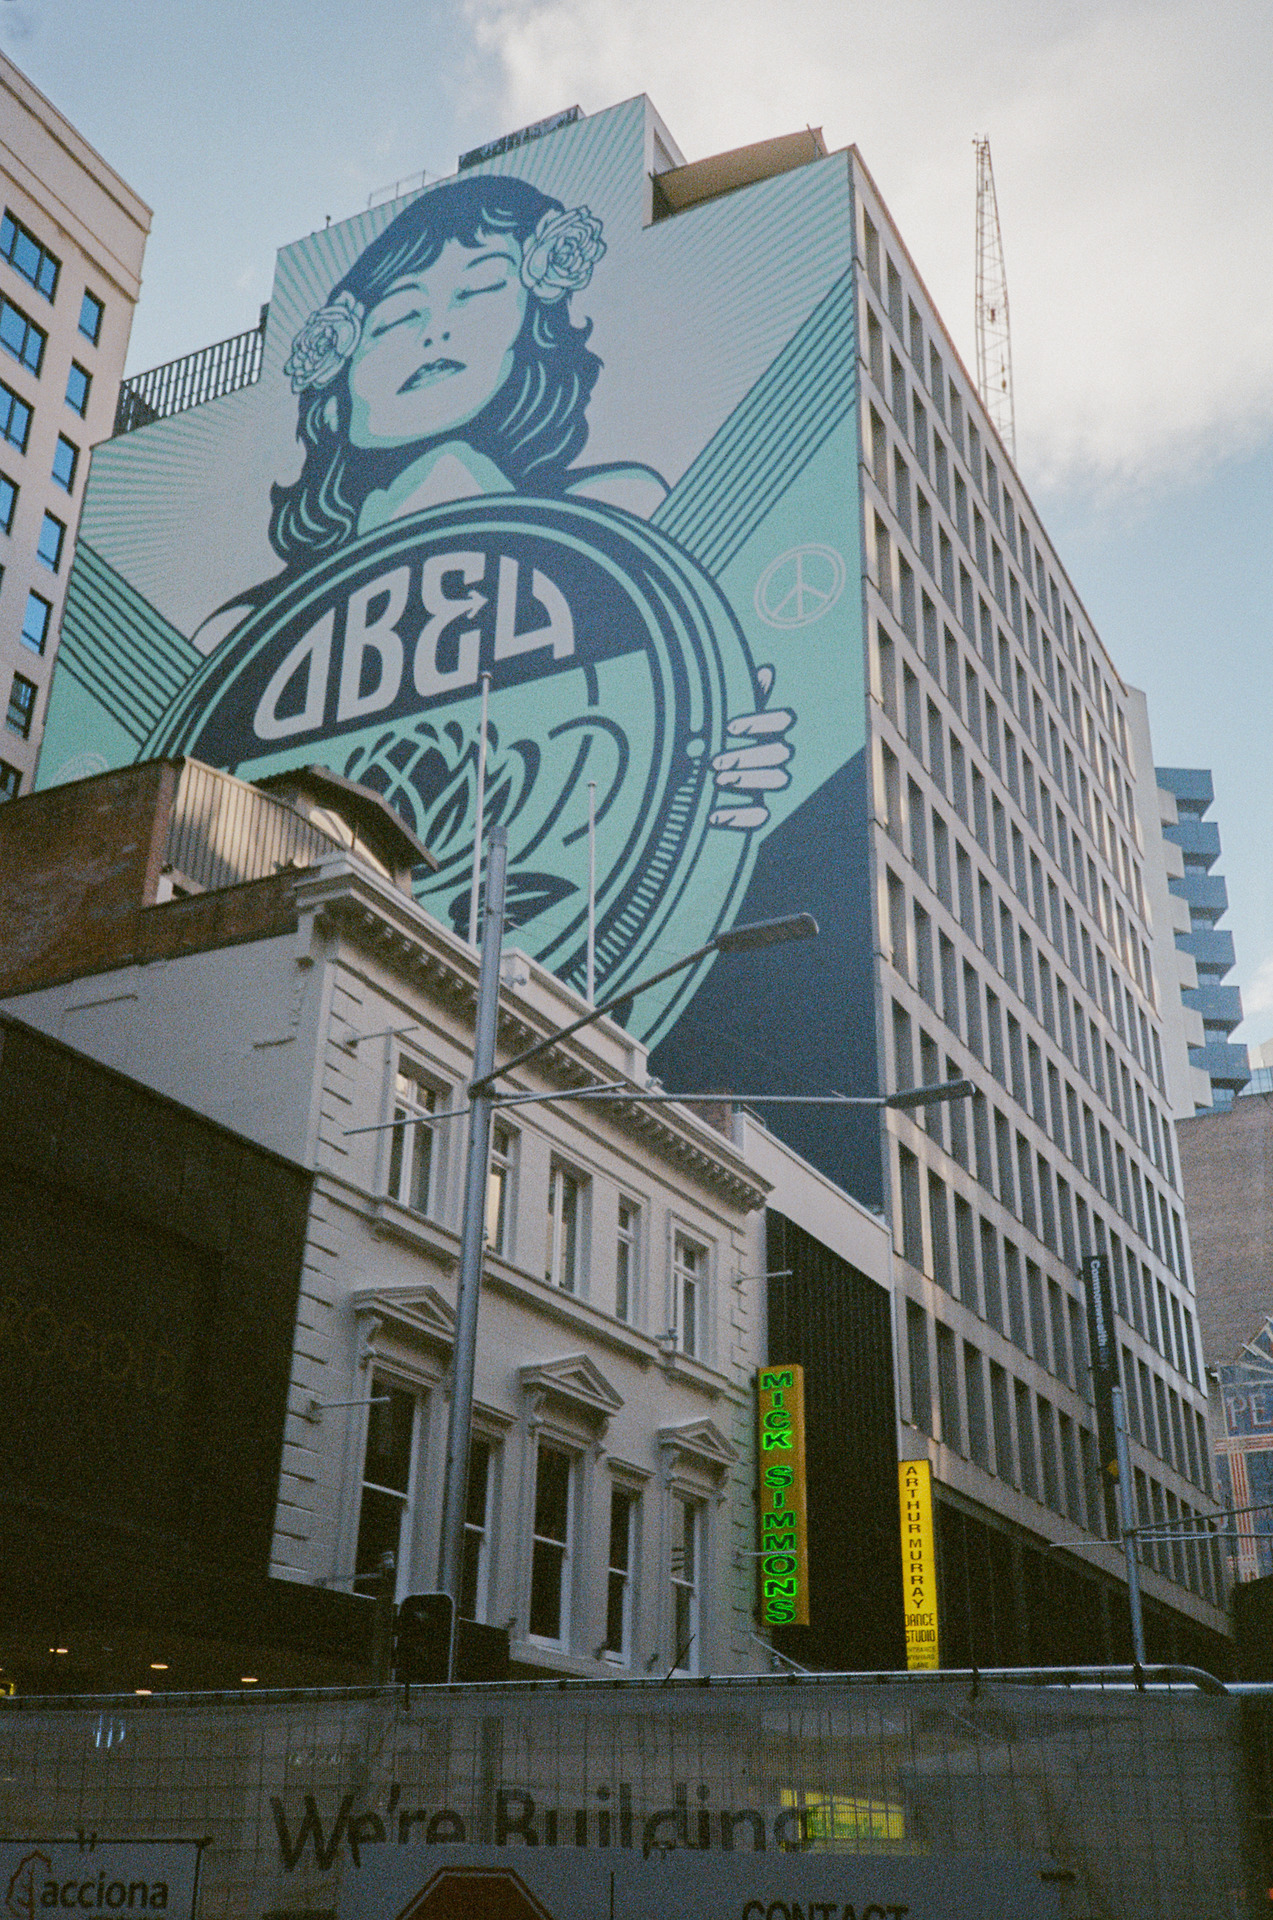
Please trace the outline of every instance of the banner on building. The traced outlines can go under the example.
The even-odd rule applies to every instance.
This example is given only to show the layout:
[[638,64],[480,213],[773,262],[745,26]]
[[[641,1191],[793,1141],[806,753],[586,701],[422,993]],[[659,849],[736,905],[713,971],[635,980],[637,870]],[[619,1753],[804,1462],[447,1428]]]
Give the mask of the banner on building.
[[1120,1384],[1110,1265],[1106,1255],[1098,1254],[1083,1257],[1080,1269],[1085,1291],[1088,1339],[1097,1425],[1097,1440],[1105,1502],[1107,1532],[1116,1539],[1121,1526],[1116,1490],[1119,1477],[1117,1439],[1114,1408],[1114,1391]]
[[1243,1347],[1235,1361],[1218,1367],[1216,1376],[1224,1425],[1223,1437],[1215,1440],[1217,1493],[1221,1506],[1236,1512],[1235,1532],[1226,1544],[1232,1578],[1243,1582],[1273,1574],[1273,1320],[1266,1320],[1259,1333]]
[[899,1479],[907,1670],[937,1669],[940,1665],[939,1646],[937,1573],[934,1538],[931,1469],[928,1460],[899,1462]]
[[568,1920],[700,1920],[709,1913],[735,1920],[792,1920],[797,1913],[821,1916],[821,1920],[887,1920],[1043,1920],[1060,1914],[1059,1878],[1040,1862],[964,1856],[955,1861],[865,1855],[704,1851],[675,1842],[648,1855],[538,1848],[446,1847],[428,1867],[387,1849],[370,1855],[337,1907],[339,1920]]
[[[633,1031],[671,1049],[655,1071],[755,1086],[756,1063],[777,1055],[801,1081],[875,1090],[870,974],[851,964],[870,936],[845,905],[847,869],[868,870],[853,211],[848,163],[809,136],[808,162],[664,218],[651,213],[658,119],[642,98],[588,118],[569,113],[467,155],[458,175],[314,233],[280,253],[255,382],[116,436],[94,450],[44,736],[39,780],[45,786],[155,755],[191,755],[249,779],[316,762],[379,792],[429,846],[440,865],[417,883],[421,903],[463,935],[468,925],[483,676],[490,676],[485,822],[509,831],[508,917],[523,947],[582,992],[589,948],[588,795],[596,801],[595,961],[599,999],[732,924],[808,907],[825,931],[810,955],[749,956],[745,1007],[715,954],[632,1003]],[[823,1165],[855,1134],[799,1112],[779,1122]]]
[[757,1376],[757,1410],[760,1553],[760,1620],[765,1625],[809,1625],[808,1544],[803,1366],[789,1365],[762,1369]]

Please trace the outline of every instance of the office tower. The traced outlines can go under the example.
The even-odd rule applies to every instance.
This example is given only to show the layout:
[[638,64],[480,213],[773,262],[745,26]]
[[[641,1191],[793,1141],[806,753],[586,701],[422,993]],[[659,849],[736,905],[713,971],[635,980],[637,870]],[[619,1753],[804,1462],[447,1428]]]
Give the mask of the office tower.
[[6,702],[4,729],[0,731],[0,801],[30,787],[40,747],[66,583],[92,446],[111,434],[151,211],[55,108],[0,53],[0,90],[4,135],[0,148],[0,628],[0,690]]

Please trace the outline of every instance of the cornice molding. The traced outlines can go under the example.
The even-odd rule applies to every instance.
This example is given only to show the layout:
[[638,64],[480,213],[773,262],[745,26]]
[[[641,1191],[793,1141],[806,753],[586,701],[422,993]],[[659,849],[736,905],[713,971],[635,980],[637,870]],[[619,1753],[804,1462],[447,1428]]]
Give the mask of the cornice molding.
[[[417,990],[438,998],[468,1025],[475,1018],[479,957],[409,899],[355,861],[336,857],[297,875],[294,892],[298,914],[321,932],[329,929],[376,957]],[[637,1101],[616,1100],[599,1109],[612,1126],[743,1213],[761,1208],[771,1190],[771,1184],[750,1169],[731,1143],[683,1109],[669,1106],[646,1108]],[[564,1091],[615,1077],[614,1061],[574,1036],[546,1054],[536,1068],[543,1081]],[[500,999],[499,1044],[508,1053],[519,1052],[553,1031],[549,1020],[504,986]],[[514,1084],[526,1086],[526,1076],[519,1074]]]

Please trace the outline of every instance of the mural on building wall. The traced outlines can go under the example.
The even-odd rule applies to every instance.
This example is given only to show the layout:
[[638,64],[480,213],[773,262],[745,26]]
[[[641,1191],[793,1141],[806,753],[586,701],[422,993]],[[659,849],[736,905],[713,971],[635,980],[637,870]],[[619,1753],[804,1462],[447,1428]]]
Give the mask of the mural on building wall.
[[[831,877],[800,813],[860,756],[864,740],[849,171],[835,156],[654,224],[645,220],[651,119],[641,99],[528,142],[407,200],[319,232],[280,255],[259,384],[109,442],[94,458],[42,753],[44,785],[131,758],[188,753],[249,778],[315,760],[382,792],[440,860],[419,898],[460,932],[467,929],[483,675],[490,675],[486,820],[510,831],[510,921],[520,942],[567,980],[584,985],[588,793],[596,795],[598,987],[609,994],[744,915],[786,910],[772,872],[798,873],[813,912]],[[705,981],[706,967],[635,1003],[631,1024],[653,1045],[671,1034]],[[852,827],[864,831],[859,758]]]

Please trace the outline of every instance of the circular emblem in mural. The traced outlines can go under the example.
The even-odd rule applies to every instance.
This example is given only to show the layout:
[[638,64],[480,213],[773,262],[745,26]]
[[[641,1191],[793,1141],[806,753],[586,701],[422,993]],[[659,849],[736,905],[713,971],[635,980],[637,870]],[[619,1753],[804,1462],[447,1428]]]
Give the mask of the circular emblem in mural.
[[598,504],[503,496],[436,507],[354,540],[299,575],[280,578],[188,684],[147,745],[147,752],[193,755],[250,777],[316,759],[381,793],[427,843],[441,865],[418,886],[418,898],[461,931],[467,926],[483,674],[490,674],[486,822],[508,827],[510,854],[509,922],[537,958],[567,979],[582,984],[585,948],[588,785],[595,782],[598,841],[597,973],[610,993],[647,966],[650,953],[691,948],[708,939],[735,903],[751,862],[746,837],[712,828],[715,792],[711,760],[733,716],[757,708],[763,689],[732,611],[709,576],[653,526]]
[[839,599],[847,579],[844,560],[837,550],[822,544],[803,544],[780,555],[766,567],[757,583],[754,600],[758,616],[769,625],[783,630],[808,626],[828,612]]
[[86,779],[108,770],[108,761],[100,752],[84,751],[64,761],[53,776],[51,784],[58,785]]

